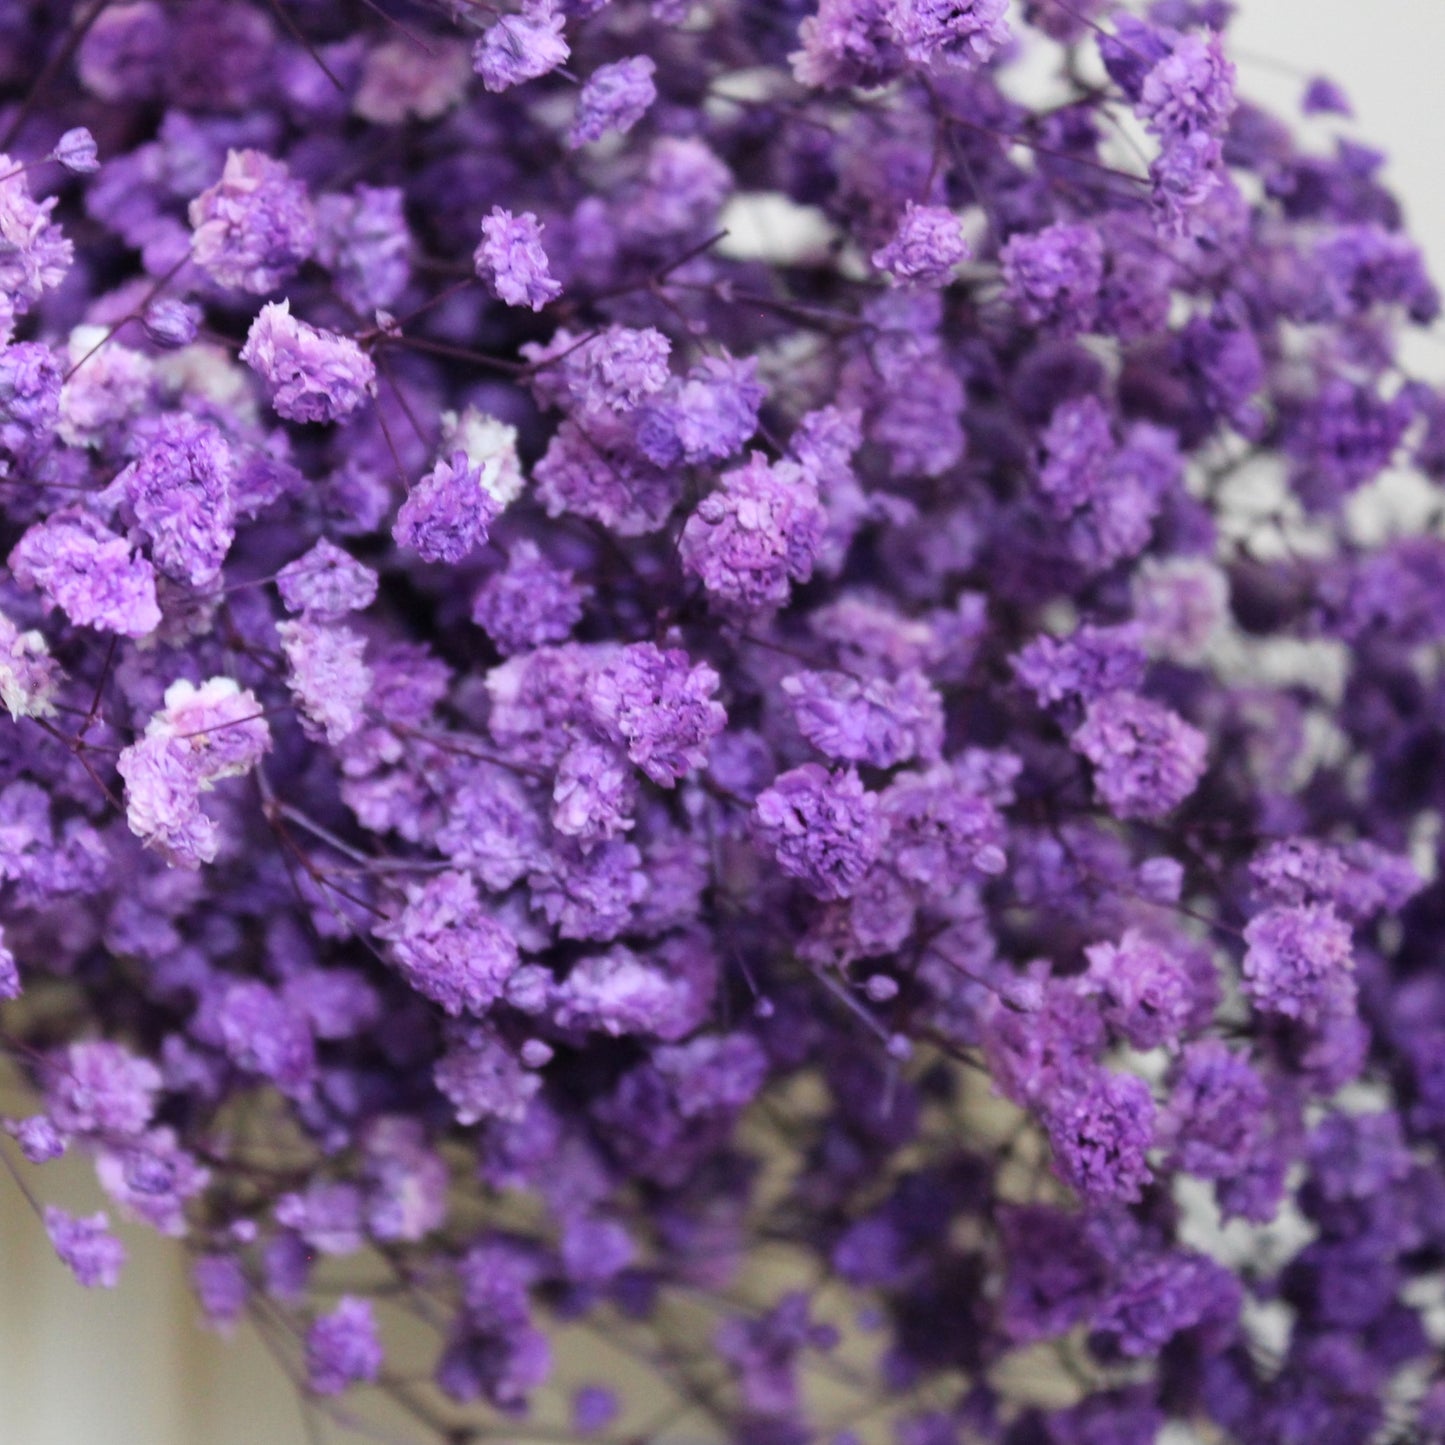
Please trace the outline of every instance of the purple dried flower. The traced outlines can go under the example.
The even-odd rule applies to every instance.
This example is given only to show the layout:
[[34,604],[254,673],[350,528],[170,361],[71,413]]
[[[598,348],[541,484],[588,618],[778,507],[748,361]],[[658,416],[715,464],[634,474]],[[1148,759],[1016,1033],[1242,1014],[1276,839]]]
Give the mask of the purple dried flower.
[[323,537],[305,554],[281,569],[277,575],[277,587],[285,606],[293,613],[304,613],[321,620],[334,620],[354,611],[366,610],[376,598],[379,583],[376,573],[353,558],[350,554]]
[[126,503],[137,524],[150,539],[152,558],[162,572],[199,587],[217,577],[234,537],[236,468],[232,451],[218,428],[183,415],[162,420],[137,461],[121,478]]
[[472,63],[488,91],[499,92],[547,74],[563,64],[569,58],[569,47],[563,36],[564,19],[551,0],[524,0],[522,12],[498,18],[476,43]]
[[1250,1062],[1218,1040],[1202,1040],[1186,1045],[1172,1073],[1170,1098],[1160,1121],[1160,1135],[1172,1149],[1171,1162],[1187,1172],[1208,1179],[1230,1179],[1246,1170],[1259,1138],[1262,1118],[1267,1112],[1268,1097],[1267,1084]]
[[313,1037],[303,1020],[276,991],[259,982],[238,982],[226,987],[215,1008],[214,1025],[224,1051],[238,1069],[274,1082],[283,1092],[294,1093],[302,1091],[313,1082],[316,1067]]
[[57,1128],[68,1133],[99,1135],[113,1139],[142,1134],[154,1113],[162,1077],[152,1064],[113,1043],[100,1041],[72,1044],[51,1060],[47,1073],[46,1092],[50,1118]]
[[921,206],[909,200],[891,240],[873,254],[871,262],[881,270],[889,272],[895,282],[934,286],[946,284],[955,266],[969,258],[970,249],[963,236],[961,224],[954,213],[941,207]]
[[591,589],[577,582],[573,573],[549,563],[535,543],[523,539],[510,547],[506,567],[488,577],[473,599],[471,618],[489,634],[502,655],[512,655],[543,644],[565,641],[580,620]]
[[780,688],[789,701],[800,732],[816,748],[831,759],[887,768],[912,759],[936,761],[942,746],[944,718],[941,700],[922,674],[909,669],[894,682],[880,679],[864,684],[852,675],[835,672],[803,672],[783,678]]
[[102,10],[84,37],[79,54],[79,72],[87,88],[102,100],[149,99],[158,91],[170,33],[164,8],[153,0],[140,0]]
[[719,681],[717,673],[705,663],[693,665],[685,652],[676,649],[662,650],[651,644],[638,644],[625,649],[617,659],[602,666],[589,681],[586,700],[592,716],[602,731],[626,748],[629,757],[652,781],[669,788],[687,773],[706,765],[708,743],[727,723],[723,706],[712,698]]
[[405,194],[400,188],[359,185],[347,194],[325,194],[316,201],[315,259],[330,271],[339,297],[362,316],[393,305],[403,295],[411,276],[412,239],[404,211]]
[[1006,20],[1007,0],[886,0],[887,22],[908,58],[918,64],[941,62],[968,68],[986,63],[1012,36]]
[[148,304],[141,318],[147,337],[157,346],[169,349],[177,349],[191,344],[197,338],[201,317],[200,309],[195,305],[173,298],[162,297]]
[[586,841],[599,841],[633,829],[637,792],[636,778],[623,751],[611,743],[583,737],[573,741],[557,762],[551,816],[553,828],[559,833]]
[[54,196],[38,203],[31,197],[23,167],[6,155],[0,155],[0,297],[6,304],[11,317],[24,314],[40,301],[44,293],[59,286],[69,269],[75,252],[72,244],[50,219],[57,202]]
[[375,1380],[385,1357],[370,1302],[347,1294],[339,1300],[334,1309],[313,1321],[306,1339],[306,1361],[308,1384],[319,1395],[336,1395],[356,1382]]
[[89,513],[59,512],[27,531],[9,555],[9,564],[17,583],[41,591],[48,602],[61,608],[73,623],[131,637],[144,637],[160,626],[161,614],[157,602],[155,575],[149,561],[134,555],[128,542],[110,532]]
[[305,186],[292,178],[286,166],[257,150],[229,151],[220,179],[191,202],[188,215],[193,231],[191,251],[196,264],[220,285],[258,294],[270,293],[290,278],[316,245],[315,218]]
[[889,0],[821,0],[815,13],[805,16],[798,31],[802,48],[789,57],[794,77],[803,85],[821,88],[871,87],[885,84],[903,68],[896,29],[889,19]]
[[97,145],[90,131],[84,126],[70,129],[63,133],[50,154],[50,158],[62,165],[69,172],[80,175],[91,174],[100,168]]
[[376,378],[374,363],[351,339],[311,326],[292,317],[288,301],[267,303],[253,322],[239,357],[266,382],[276,413],[290,420],[301,422],[330,422],[348,418],[375,392]]
[[392,955],[405,980],[414,988],[455,1017],[465,1012],[481,1016],[499,996],[519,961],[516,943],[503,925],[484,911],[468,877],[449,871],[407,888],[405,905],[395,917],[377,926],[377,936],[390,942]]
[[1096,1070],[1083,1076],[1079,1084],[1046,1106],[1046,1121],[1060,1177],[1092,1204],[1138,1200],[1143,1186],[1152,1176],[1145,1156],[1153,1141],[1154,1107],[1147,1085],[1134,1076]]
[[594,1434],[606,1430],[620,1413],[620,1405],[614,1390],[598,1385],[584,1385],[576,1390],[573,1396],[571,1417],[574,1429],[583,1434]]
[[756,433],[759,410],[767,391],[756,379],[757,359],[739,360],[724,356],[702,358],[679,385],[668,389],[642,409],[637,426],[636,445],[659,468],[685,461],[723,460],[735,454]]
[[488,528],[500,510],[496,500],[486,488],[481,468],[474,466],[465,451],[455,451],[448,459],[439,459],[433,467],[412,489],[398,511],[393,530],[394,541],[433,563],[457,563],[486,541]]
[[485,1030],[471,1029],[454,1037],[433,1070],[437,1089],[452,1105],[457,1121],[464,1126],[474,1125],[484,1118],[516,1122],[522,1118],[541,1085],[541,1075],[530,1071],[499,1039]]
[[811,762],[783,774],[757,798],[753,813],[761,842],[772,852],[783,871],[803,883],[815,896],[826,899],[846,898],[853,893],[880,853],[886,834],[876,795],[866,791],[854,770],[835,773]]
[[1302,111],[1307,115],[1338,115],[1350,119],[1354,113],[1347,95],[1337,82],[1326,76],[1313,76],[1307,83],[1305,93],[1301,102]]
[[569,137],[569,144],[575,148],[600,140],[609,133],[625,134],[634,128],[657,99],[657,89],[653,79],[657,65],[649,55],[632,56],[600,67],[589,77],[580,94]]
[[1019,234],[1011,238],[1000,254],[1006,296],[1027,322],[1069,333],[1087,331],[1093,326],[1104,274],[1104,247],[1098,231],[1089,225],[1060,223],[1033,234]]
[[1224,55],[1222,40],[1216,32],[1188,34],[1146,74],[1141,88],[1137,108],[1149,127],[1165,146],[1197,133],[1222,134],[1235,104],[1235,69]]
[[372,689],[373,673],[364,660],[365,638],[345,626],[325,625],[305,617],[297,621],[279,624],[276,630],[289,666],[289,683],[306,725],[335,743],[351,736],[361,726],[364,710]]
[[1245,930],[1247,949],[1241,966],[1245,989],[1256,1008],[1266,1012],[1311,1023],[1340,1000],[1353,998],[1353,952],[1350,928],[1327,904],[1272,908],[1253,918]]
[[1041,635],[1014,657],[1015,674],[1044,707],[1071,702],[1089,703],[1113,693],[1134,691],[1143,681],[1147,660],[1141,646],[1139,628],[1127,625],[1108,629],[1087,623],[1064,640]]
[[1208,744],[1205,735],[1164,706],[1129,692],[1106,694],[1088,705],[1083,722],[1070,739],[1072,747],[1093,764],[1095,790],[1117,818],[1160,819],[1192,794],[1205,770]]
[[61,681],[59,669],[49,654],[42,634],[34,630],[21,633],[8,617],[0,612],[0,701],[14,721],[24,717],[45,717],[54,714],[54,699]]
[[1231,1336],[1243,1297],[1240,1283],[1224,1266],[1200,1254],[1182,1250],[1131,1261],[1118,1285],[1110,1291],[1092,1322],[1095,1330],[1125,1357],[1155,1356],[1180,1332],[1207,1324],[1215,1335]]
[[125,1246],[109,1231],[109,1220],[102,1211],[88,1217],[75,1216],[49,1205],[44,1212],[45,1227],[58,1256],[71,1270],[78,1282],[87,1287],[115,1288],[126,1258]]
[[476,271],[503,303],[514,306],[526,306],[536,312],[562,294],[561,285],[549,274],[547,256],[541,245],[542,225],[533,214],[526,212],[514,217],[511,212],[498,207],[482,222],[482,238],[473,257]]
[[244,1316],[252,1292],[240,1263],[228,1254],[201,1255],[191,1268],[191,1282],[210,1326],[227,1334]]
[[777,608],[787,600],[791,582],[808,580],[822,539],[824,517],[812,476],[801,467],[786,460],[771,466],[759,452],[741,467],[723,475],[720,490],[705,497],[684,527],[679,549],[685,567],[699,578],[723,608],[748,613]]

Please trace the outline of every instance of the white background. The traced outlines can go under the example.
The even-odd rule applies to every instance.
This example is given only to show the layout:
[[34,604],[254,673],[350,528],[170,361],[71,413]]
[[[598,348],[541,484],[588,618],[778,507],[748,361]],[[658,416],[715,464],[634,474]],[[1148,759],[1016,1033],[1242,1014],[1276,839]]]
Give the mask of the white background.
[[[7,1178],[0,1176],[0,1445],[306,1445],[291,1389],[253,1339],[240,1338],[227,1346],[193,1327],[194,1309],[185,1293],[178,1251],[131,1231],[132,1260],[121,1288],[112,1293],[82,1291],[48,1252],[42,1229]],[[1344,84],[1356,106],[1359,135],[1381,145],[1393,156],[1389,176],[1406,201],[1414,232],[1433,260],[1436,277],[1445,277],[1445,187],[1441,183],[1445,145],[1445,4],[1440,0],[1242,0],[1233,39],[1243,90],[1281,109],[1295,104],[1305,75],[1325,71]],[[31,1172],[33,1181],[50,1198],[93,1210],[102,1202],[84,1170],[62,1164]],[[18,1107],[12,1096],[0,1093],[0,1110]]]

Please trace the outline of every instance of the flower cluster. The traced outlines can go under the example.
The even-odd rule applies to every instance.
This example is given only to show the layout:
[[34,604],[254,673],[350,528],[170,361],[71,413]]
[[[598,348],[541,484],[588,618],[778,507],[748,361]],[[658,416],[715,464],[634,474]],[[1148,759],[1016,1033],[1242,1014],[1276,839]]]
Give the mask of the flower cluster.
[[[621,1442],[682,1435],[773,1445],[892,1436],[900,1445],[1080,1445],[1192,1438],[1239,1442],[1445,1440],[1439,1262],[1445,1257],[1445,1021],[1438,790],[1445,797],[1445,549],[1436,526],[1361,529],[1358,512],[1390,468],[1445,480],[1445,393],[1403,365],[1401,335],[1436,318],[1439,298],[1336,88],[1310,84],[1296,130],[1239,97],[1222,0],[507,0],[333,5],[314,0],[29,0],[0,23],[0,645],[0,1036],[37,1098],[0,1143],[16,1171],[80,1150],[117,1212],[185,1242],[206,1317],[260,1322],[321,1410],[360,1386],[451,1443],[519,1431]],[[111,1286],[125,1263],[109,1218],[39,1207],[56,1252],[84,1285]],[[391,1313],[406,1301],[435,1333],[427,1358]],[[572,1348],[591,1328],[627,1367]],[[1020,98],[1052,62],[1048,103]]]

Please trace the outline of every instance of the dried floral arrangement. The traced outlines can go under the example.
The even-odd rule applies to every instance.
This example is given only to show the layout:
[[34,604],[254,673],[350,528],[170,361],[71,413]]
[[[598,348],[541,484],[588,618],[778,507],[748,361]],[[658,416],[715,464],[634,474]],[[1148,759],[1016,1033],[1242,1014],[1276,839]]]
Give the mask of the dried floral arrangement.
[[[363,1433],[373,1403],[411,1416],[410,1439],[1137,1445],[1163,1439],[1322,1445],[1444,1440],[1445,887],[1438,880],[1445,564],[1440,515],[1371,536],[1357,510],[1392,467],[1445,480],[1445,401],[1399,362],[1401,334],[1435,321],[1440,300],[1337,86],[1314,81],[1289,125],[1238,96],[1222,0],[506,0],[14,0],[0,20],[0,998],[0,1041],[36,1091],[0,1151],[82,1284],[112,1285],[124,1263],[110,1220],[44,1207],[44,1161],[83,1150],[117,1210],[183,1242],[209,1320],[256,1319],[317,1411]],[[578,1372],[586,1330],[628,1367]]]

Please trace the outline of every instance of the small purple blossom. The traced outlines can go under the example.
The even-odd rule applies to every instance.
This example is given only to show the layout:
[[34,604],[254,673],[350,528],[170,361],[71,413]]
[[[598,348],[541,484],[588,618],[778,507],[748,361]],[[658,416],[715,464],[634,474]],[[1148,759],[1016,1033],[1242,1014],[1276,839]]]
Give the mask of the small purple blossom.
[[615,1391],[600,1385],[584,1385],[577,1389],[572,1398],[572,1422],[575,1429],[581,1434],[594,1434],[606,1430],[620,1413],[620,1405]]
[[376,391],[376,368],[368,356],[349,338],[314,327],[291,316],[288,301],[266,303],[251,326],[239,357],[265,382],[277,414],[295,422],[330,422],[346,419]]
[[1129,692],[1110,693],[1088,705],[1082,725],[1073,734],[1070,745],[1093,765],[1095,790],[1116,817],[1155,819],[1165,816],[1193,793],[1206,767],[1208,746],[1205,735],[1164,706]]
[[872,262],[876,267],[889,273],[897,283],[929,286],[946,284],[954,267],[969,258],[970,250],[963,236],[959,220],[952,212],[940,207],[921,206],[909,201],[894,234],[886,245],[873,253]]
[[365,661],[365,637],[342,625],[326,625],[305,617],[278,625],[277,630],[289,669],[289,685],[306,725],[335,744],[352,735],[361,726],[364,710],[372,689],[374,674]]
[[533,542],[522,540],[510,547],[506,567],[490,576],[479,589],[472,602],[471,619],[485,630],[505,657],[543,644],[565,641],[580,620],[591,589],[577,582],[572,571],[554,566]]
[[1011,238],[1000,254],[1006,296],[1026,322],[1069,333],[1091,330],[1104,277],[1104,247],[1097,230],[1085,224],[1057,224],[1035,234],[1020,234]]
[[753,812],[759,836],[785,873],[799,880],[815,896],[826,899],[846,898],[855,890],[878,856],[886,836],[886,826],[880,816],[877,796],[866,791],[854,770],[835,773],[811,762],[781,775],[757,799]]
[[569,136],[569,144],[575,148],[597,141],[610,133],[625,134],[636,126],[656,100],[657,90],[654,80],[657,65],[650,56],[638,55],[599,67],[588,79],[581,91]]
[[566,62],[571,52],[563,35],[564,19],[551,0],[525,0],[520,13],[502,16],[493,23],[474,47],[473,65],[488,91],[499,92],[547,74]]
[[787,599],[791,583],[809,578],[822,538],[824,515],[812,477],[801,466],[785,461],[771,466],[759,452],[741,467],[723,475],[721,489],[705,497],[684,527],[679,548],[685,567],[696,576],[725,609],[754,613],[782,605]]
[[1221,135],[1235,105],[1235,69],[1225,56],[1220,35],[1209,31],[1187,35],[1147,73],[1142,84],[1137,109],[1150,128],[1166,145],[1199,133]]
[[669,379],[668,361],[672,343],[656,329],[615,326],[579,345],[567,359],[566,368],[570,385],[582,406],[588,411],[608,410],[619,413],[632,411],[647,398],[663,390]]
[[85,126],[71,128],[62,134],[49,156],[73,174],[82,175],[92,174],[100,168],[97,145],[90,131]]
[[335,620],[350,612],[367,609],[375,599],[378,588],[377,574],[327,539],[321,537],[307,553],[281,569],[277,575],[277,588],[287,609],[294,613],[303,613],[321,620]]
[[1125,933],[1118,944],[1100,943],[1085,950],[1089,966],[1085,979],[1086,987],[1100,996],[1106,1021],[1134,1047],[1142,1050],[1175,1045],[1190,1026],[1210,1018],[1215,1000],[1200,985],[1197,970],[1191,970],[1181,950],[1173,950],[1133,928]]
[[1142,683],[1147,662],[1138,628],[1130,626],[1107,628],[1086,624],[1065,639],[1038,636],[1014,657],[1015,674],[1044,707],[1073,702],[1089,703],[1113,693],[1133,691]]
[[969,68],[987,63],[1001,46],[1005,45],[1012,35],[1006,19],[1007,0],[888,0],[885,7],[889,25],[907,57],[919,65],[939,62]]
[[17,582],[40,591],[49,602],[62,609],[73,623],[131,637],[144,637],[159,627],[161,616],[157,600],[155,574],[150,562],[134,554],[128,541],[110,532],[87,512],[59,512],[27,531],[9,555],[9,565]]
[[800,732],[817,749],[832,759],[886,768],[913,759],[936,761],[942,746],[944,720],[941,700],[922,674],[910,669],[895,681],[875,680],[865,685],[849,674],[834,672],[803,672],[784,678],[780,687],[789,701]]
[[1152,1177],[1146,1156],[1153,1140],[1154,1107],[1146,1084],[1130,1075],[1096,1071],[1085,1076],[1077,1086],[1046,1106],[1047,1126],[1059,1174],[1091,1204],[1137,1200],[1144,1184]]
[[191,303],[168,297],[159,297],[146,307],[142,320],[146,335],[156,346],[168,349],[177,349],[191,344],[197,337],[201,319],[200,309]]
[[191,1281],[209,1326],[228,1334],[244,1316],[251,1294],[250,1286],[238,1261],[225,1253],[200,1256],[191,1267]]
[[188,215],[193,229],[191,249],[194,260],[218,284],[260,295],[276,290],[310,256],[316,241],[314,213],[305,186],[292,178],[286,166],[257,150],[229,151],[220,179],[191,202]]
[[1160,1135],[1172,1149],[1172,1161],[1180,1168],[1203,1179],[1231,1179],[1247,1168],[1259,1139],[1261,1120],[1267,1112],[1268,1095],[1266,1082],[1246,1058],[1228,1048],[1222,1041],[1205,1039],[1185,1046],[1171,1074],[1171,1092],[1160,1122]]
[[902,772],[881,795],[882,812],[888,828],[888,855],[891,866],[905,879],[930,894],[945,896],[969,870],[989,876],[1001,873],[1006,866],[1006,825],[994,799],[970,786],[962,770],[941,763],[923,772]]
[[473,465],[466,453],[459,450],[446,459],[439,459],[430,471],[413,487],[397,513],[392,535],[398,544],[415,552],[425,560],[434,563],[456,563],[486,541],[488,528],[500,509],[485,485],[481,469]]
[[2,1126],[16,1141],[27,1160],[33,1164],[44,1163],[63,1156],[67,1148],[67,1138],[48,1117],[42,1114],[23,1119],[5,1119]]
[[366,315],[396,303],[410,281],[412,238],[404,211],[405,194],[400,188],[359,185],[348,194],[326,194],[317,198],[315,258],[331,272],[338,294],[357,312]]
[[525,212],[517,216],[501,208],[495,208],[482,223],[482,237],[474,256],[475,271],[504,303],[538,311],[561,294],[561,285],[549,275],[547,256],[541,245],[543,226],[532,213]]
[[651,644],[640,644],[627,648],[619,658],[601,667],[588,686],[588,706],[599,727],[627,749],[628,756],[652,781],[669,788],[687,773],[706,764],[708,743],[726,724],[726,712],[713,697],[719,683],[717,672],[705,663],[693,664],[685,652],[676,649],[662,650]]
[[239,1069],[272,1081],[285,1092],[297,1092],[312,1083],[315,1071],[314,1041],[305,1021],[294,1012],[280,994],[260,982],[238,982],[227,987],[216,1006],[215,1027],[226,1054]]
[[681,459],[691,462],[724,460],[739,451],[756,432],[759,410],[767,389],[757,381],[756,359],[742,360],[724,356],[700,358],[679,385],[666,389],[642,408],[637,424],[636,445],[656,466],[667,467]]
[[54,713],[54,697],[60,685],[60,671],[48,651],[42,634],[34,630],[21,632],[8,617],[0,612],[0,702],[15,721],[23,717],[44,717]]
[[47,1070],[46,1095],[50,1118],[57,1128],[70,1134],[89,1134],[113,1138],[141,1135],[153,1116],[162,1080],[159,1071],[147,1059],[139,1058],[117,1044],[97,1041],[72,1044],[52,1059]]
[[7,155],[0,155],[0,295],[11,318],[25,314],[64,279],[73,259],[74,247],[50,218],[58,200],[52,197],[38,203],[30,195],[24,168]]
[[815,12],[805,17],[799,28],[800,49],[789,57],[794,77],[805,86],[821,88],[876,87],[895,77],[904,66],[896,26],[891,21],[889,0],[821,0]]
[[75,1216],[49,1205],[44,1212],[45,1227],[58,1256],[72,1272],[79,1283],[87,1287],[115,1288],[126,1258],[125,1246],[110,1231],[108,1218],[102,1211],[88,1217]]
[[606,839],[633,829],[637,792],[636,778],[625,753],[611,743],[581,737],[572,743],[558,760],[553,788],[552,825],[559,833],[591,842]]
[[125,501],[138,526],[150,537],[152,558],[163,573],[195,585],[203,585],[216,577],[234,538],[236,465],[229,445],[216,427],[179,415],[162,421],[136,462],[123,477]]
[[333,1310],[314,1320],[306,1338],[306,1362],[308,1385],[319,1395],[336,1395],[357,1382],[375,1380],[384,1359],[382,1345],[370,1302],[347,1294],[340,1299]]
[[1327,905],[1270,908],[1252,919],[1244,931],[1247,948],[1241,965],[1245,990],[1255,1007],[1265,1012],[1306,1022],[1316,1021],[1336,1000],[1353,995],[1353,953],[1350,927]]
[[1176,1334],[1206,1324],[1227,1339],[1233,1330],[1242,1301],[1242,1287],[1232,1274],[1218,1262],[1193,1252],[1181,1250],[1131,1261],[1118,1285],[1109,1293],[1093,1321],[1094,1329],[1125,1357],[1156,1356]]
[[396,916],[377,927],[377,936],[388,941],[399,971],[412,987],[441,1006],[448,1015],[483,1014],[499,996],[518,963],[517,945],[504,926],[482,908],[474,887],[465,875],[448,871],[408,888],[405,904]]

